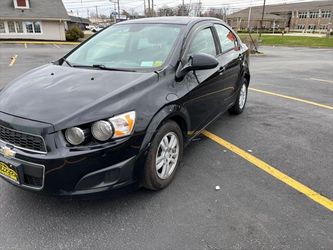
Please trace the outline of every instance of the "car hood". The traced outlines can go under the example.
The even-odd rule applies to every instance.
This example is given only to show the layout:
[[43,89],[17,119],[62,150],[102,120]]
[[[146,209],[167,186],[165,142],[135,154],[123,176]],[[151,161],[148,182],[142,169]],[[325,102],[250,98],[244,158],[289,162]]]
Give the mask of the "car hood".
[[[49,64],[31,71],[18,78],[6,86],[0,93],[0,111],[5,113],[23,118],[54,124],[60,123],[65,121],[76,115],[77,116],[85,110],[92,110],[94,106],[99,106],[106,101],[111,102],[115,99],[120,99],[119,95],[125,91],[136,86],[139,82],[147,82],[151,77],[156,77],[155,73],[124,72],[118,71],[110,71],[95,69],[87,69],[67,67]],[[121,98],[125,98],[122,94]]]

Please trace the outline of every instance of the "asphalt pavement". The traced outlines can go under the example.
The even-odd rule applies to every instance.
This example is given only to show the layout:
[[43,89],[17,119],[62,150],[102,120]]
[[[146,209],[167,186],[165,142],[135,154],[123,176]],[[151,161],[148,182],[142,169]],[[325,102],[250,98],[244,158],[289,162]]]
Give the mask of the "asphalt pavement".
[[[166,189],[160,192],[142,190],[93,199],[58,199],[20,190],[0,179],[0,249],[195,249],[333,249],[333,213],[330,209],[333,195],[333,49],[272,47],[261,47],[263,55],[251,57],[251,88],[246,110],[239,116],[224,115],[206,130],[231,143],[273,167],[267,172],[234,152],[232,148],[227,148],[203,136],[187,148],[180,168],[173,183]],[[0,44],[0,88],[13,79],[28,70],[61,57],[74,47],[66,45],[10,45]],[[317,195],[293,187],[288,179],[276,177],[274,168],[301,183]],[[327,197],[328,203],[319,203],[317,197]],[[217,192],[216,185],[221,187]]]

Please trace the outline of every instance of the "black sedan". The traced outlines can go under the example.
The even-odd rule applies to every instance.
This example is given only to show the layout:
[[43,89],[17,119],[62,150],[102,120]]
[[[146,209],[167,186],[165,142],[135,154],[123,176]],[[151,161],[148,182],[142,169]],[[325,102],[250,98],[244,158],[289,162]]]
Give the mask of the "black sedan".
[[141,186],[153,190],[163,189],[172,181],[182,158],[183,148],[209,124],[227,111],[233,114],[239,114],[244,110],[250,78],[248,49],[231,28],[219,19],[209,18],[167,17],[165,18],[152,18],[123,22],[103,30],[57,61],[37,68],[19,77],[5,87],[0,93],[0,176],[14,185],[26,189],[57,195],[77,195],[95,193],[117,189],[127,186]]

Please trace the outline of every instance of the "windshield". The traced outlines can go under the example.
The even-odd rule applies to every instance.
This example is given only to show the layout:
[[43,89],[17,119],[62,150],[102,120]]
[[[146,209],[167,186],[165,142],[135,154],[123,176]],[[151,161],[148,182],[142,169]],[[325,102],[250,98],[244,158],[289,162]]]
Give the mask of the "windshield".
[[103,31],[83,45],[67,57],[66,60],[71,66],[85,66],[102,65],[106,68],[125,69],[155,68],[163,65],[171,51],[176,40],[182,28],[180,25],[162,24],[122,24],[113,26]]

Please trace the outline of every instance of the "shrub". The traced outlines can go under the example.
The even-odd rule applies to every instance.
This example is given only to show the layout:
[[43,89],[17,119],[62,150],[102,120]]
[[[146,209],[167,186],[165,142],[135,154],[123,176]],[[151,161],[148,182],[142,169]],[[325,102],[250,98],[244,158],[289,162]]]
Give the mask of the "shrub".
[[75,26],[75,27],[72,28],[67,31],[66,32],[66,40],[69,41],[78,41],[79,38],[83,38],[84,36],[84,34],[80,28]]

